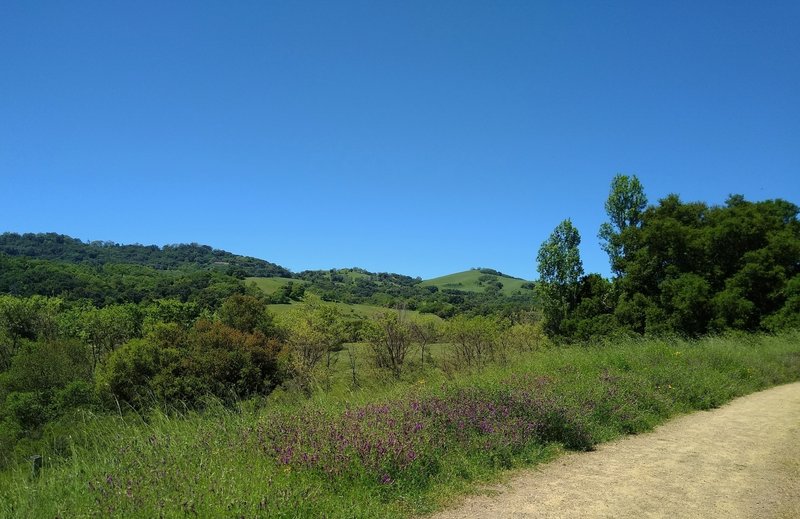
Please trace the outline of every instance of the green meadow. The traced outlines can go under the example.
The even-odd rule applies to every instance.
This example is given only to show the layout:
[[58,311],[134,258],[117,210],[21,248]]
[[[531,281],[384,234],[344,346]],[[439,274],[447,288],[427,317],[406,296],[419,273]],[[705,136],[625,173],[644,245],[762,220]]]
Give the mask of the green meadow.
[[[327,390],[318,389],[307,399],[282,390],[229,407],[209,403],[203,412],[175,408],[137,412],[121,408],[115,416],[79,411],[50,428],[43,468],[35,478],[28,463],[21,462],[0,473],[0,516],[13,517],[407,517],[440,509],[458,496],[504,476],[508,470],[549,460],[566,449],[586,449],[621,435],[646,431],[676,414],[716,407],[738,396],[800,378],[800,335],[789,333],[781,335],[733,335],[692,341],[632,339],[519,353],[479,371],[447,372],[441,368],[451,346],[438,344],[429,367],[411,366],[398,381],[367,369],[368,350],[362,345],[350,345],[359,361],[358,384],[351,382],[345,349],[340,354]],[[341,447],[342,458],[334,447],[345,431],[367,443]],[[514,433],[523,424],[535,427],[525,438]],[[396,442],[398,451],[381,450],[385,442]],[[479,426],[464,423],[462,416],[474,417]]]
[[[340,311],[343,318],[351,317],[354,318],[367,318],[394,311],[393,309],[374,305],[362,304],[352,304],[337,302],[331,302],[326,304],[328,304]],[[267,305],[267,308],[277,316],[290,312],[294,307],[302,305],[299,303],[291,303],[289,304],[273,304]],[[403,311],[410,317],[416,317],[420,316],[420,312],[410,310]],[[434,315],[428,314],[426,318],[441,321],[441,319]]]
[[280,277],[247,277],[244,281],[248,284],[253,283],[266,294],[271,295],[289,283],[289,282],[301,284],[306,284],[302,280]]

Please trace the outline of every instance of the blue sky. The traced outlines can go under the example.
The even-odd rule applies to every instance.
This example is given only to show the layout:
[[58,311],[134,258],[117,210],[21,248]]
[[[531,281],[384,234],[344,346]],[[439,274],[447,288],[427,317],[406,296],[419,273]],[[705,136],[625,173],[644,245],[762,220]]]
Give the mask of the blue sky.
[[617,173],[638,174],[651,201],[675,191],[685,199],[722,203],[731,192],[756,200],[779,197],[800,202],[800,2],[564,2],[370,1],[358,2],[1,2],[0,18],[0,231],[65,233],[79,238],[161,244],[193,241],[273,261],[295,270],[352,266],[430,277],[483,265],[533,279],[538,246],[561,220],[570,216],[583,236],[582,255],[586,271],[609,272],[596,238],[611,177]]

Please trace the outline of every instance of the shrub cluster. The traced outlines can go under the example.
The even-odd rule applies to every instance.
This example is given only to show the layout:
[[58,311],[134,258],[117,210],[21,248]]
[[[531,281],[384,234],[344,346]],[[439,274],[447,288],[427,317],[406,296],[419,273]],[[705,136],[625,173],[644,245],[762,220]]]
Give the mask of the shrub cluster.
[[102,394],[109,394],[138,408],[157,403],[169,404],[182,403],[191,407],[200,404],[205,397],[212,396],[228,401],[257,394],[266,394],[279,382],[277,360],[281,344],[259,332],[243,332],[219,322],[199,321],[186,333],[174,325],[165,325],[146,338],[132,340],[114,352],[98,375],[98,384]]
[[272,416],[262,421],[249,433],[256,437],[263,450],[280,464],[315,469],[330,477],[360,477],[366,475],[386,484],[400,478],[425,479],[437,470],[432,464],[446,451],[494,453],[498,456],[512,455],[537,443],[558,442],[575,449],[590,449],[593,442],[578,413],[553,391],[548,379],[529,376],[507,379],[494,389],[463,388],[447,391],[443,395],[397,400],[382,404],[367,405],[331,415],[318,409]]

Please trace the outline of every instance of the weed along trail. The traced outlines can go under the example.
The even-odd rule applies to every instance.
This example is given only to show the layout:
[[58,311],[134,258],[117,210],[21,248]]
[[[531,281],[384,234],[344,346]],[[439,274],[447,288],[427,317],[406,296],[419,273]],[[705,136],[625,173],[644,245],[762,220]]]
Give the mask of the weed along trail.
[[490,495],[471,497],[445,512],[432,517],[437,519],[476,518],[643,518],[647,517],[726,518],[800,518],[800,383],[792,383],[742,397],[718,409],[693,413],[673,420],[649,433],[624,438],[598,447],[594,452],[569,454],[551,463],[515,476],[507,484],[490,488]]

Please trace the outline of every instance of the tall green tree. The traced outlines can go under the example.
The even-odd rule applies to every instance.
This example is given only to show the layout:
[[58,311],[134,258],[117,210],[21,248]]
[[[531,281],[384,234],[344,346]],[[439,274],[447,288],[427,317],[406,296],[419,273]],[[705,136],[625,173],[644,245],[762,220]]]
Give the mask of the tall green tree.
[[303,304],[295,305],[287,312],[279,317],[279,323],[285,331],[289,361],[289,369],[297,382],[303,390],[310,392],[316,380],[315,373],[317,366],[324,359],[327,373],[336,359],[334,353],[340,350],[345,341],[346,336],[341,313],[335,305],[327,303],[316,297],[308,296]]
[[630,253],[631,243],[623,240],[623,233],[629,228],[636,228],[641,225],[643,213],[647,205],[647,200],[641,183],[635,175],[630,176],[619,174],[612,179],[610,193],[605,203],[605,209],[610,221],[602,223],[598,235],[603,249],[609,256],[612,270],[619,275],[623,268],[621,261]]
[[684,203],[677,195],[669,195],[643,211],[640,227],[628,227],[620,236],[628,248],[616,286],[621,295],[615,313],[620,323],[632,330],[649,334],[675,332],[693,336],[732,328],[745,330],[778,329],[796,322],[792,279],[800,273],[800,222],[797,218],[800,208],[784,200],[750,202],[735,194],[722,206],[710,206],[703,202]]
[[559,224],[540,247],[537,257],[538,264],[537,268],[540,278],[538,286],[548,329],[554,333],[560,333],[562,323],[567,317],[569,310],[576,305],[579,281],[584,272],[579,252],[580,236],[578,231],[572,224],[571,219],[566,219]]
[[83,339],[90,345],[94,368],[107,355],[132,338],[137,337],[140,333],[141,322],[139,308],[131,304],[111,305],[100,308],[89,308],[82,317],[83,327]]

